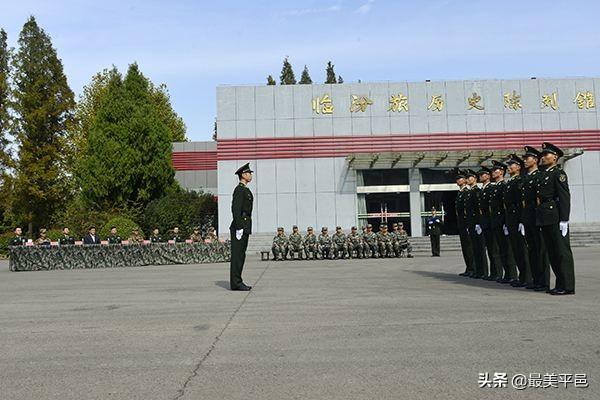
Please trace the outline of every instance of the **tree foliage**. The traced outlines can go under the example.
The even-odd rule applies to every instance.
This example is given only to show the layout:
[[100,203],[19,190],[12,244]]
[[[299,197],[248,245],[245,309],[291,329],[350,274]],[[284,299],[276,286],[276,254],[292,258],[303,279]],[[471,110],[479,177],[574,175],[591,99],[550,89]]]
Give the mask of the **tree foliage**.
[[275,80],[272,76],[273,75],[268,75],[267,80],[267,85],[276,85],[276,81]]
[[305,65],[300,79],[299,84],[311,84],[313,83],[308,70],[307,66]]
[[9,108],[10,95],[9,76],[9,59],[10,55],[7,43],[7,33],[2,29],[0,29],[0,185],[3,181],[2,177],[9,164],[10,159],[10,155],[7,147],[9,143],[7,135],[8,135],[10,128],[10,114],[8,110]]
[[336,75],[334,70],[334,66],[331,61],[328,61],[326,69],[326,79],[325,83],[328,84],[336,84],[337,82]]
[[280,84],[283,85],[292,85],[297,83],[296,80],[294,72],[290,63],[289,62],[288,57],[286,57],[283,62],[283,65],[280,77]]

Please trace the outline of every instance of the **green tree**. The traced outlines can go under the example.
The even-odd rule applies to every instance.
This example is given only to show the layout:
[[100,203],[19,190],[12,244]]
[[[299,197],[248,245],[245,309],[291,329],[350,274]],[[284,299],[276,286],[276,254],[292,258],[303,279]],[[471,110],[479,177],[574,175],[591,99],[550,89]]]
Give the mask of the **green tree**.
[[280,77],[280,84],[282,85],[297,84],[296,79],[291,65],[289,62],[288,57],[285,57]]
[[7,33],[2,29],[0,29],[0,186],[3,182],[3,176],[10,160],[10,155],[7,147],[9,143],[7,136],[10,129],[10,112],[9,114],[10,88],[8,79],[9,77],[9,62],[10,54],[7,45]]
[[186,126],[183,120],[172,108],[170,97],[167,87],[164,83],[157,86],[155,86],[151,82],[149,85],[149,91],[159,116],[168,129],[172,142],[182,142],[187,141],[186,134]]
[[341,75],[338,75],[337,83],[340,84],[344,83],[344,81]]
[[75,170],[75,175],[83,197],[90,206],[96,209],[143,208],[148,202],[163,196],[176,185],[174,179],[174,171],[171,164],[172,148],[172,140],[171,133],[156,105],[150,89],[150,83],[135,63],[130,66],[124,80],[119,73],[112,74],[106,90],[106,95],[101,99],[90,127],[84,153]]
[[267,85],[276,85],[276,82],[272,76],[273,75],[268,75],[267,80]]
[[300,79],[299,84],[311,84],[313,83],[311,78],[309,74],[307,66],[305,65]]
[[334,73],[334,66],[331,61],[328,61],[326,69],[326,79],[325,83],[328,84],[333,84],[337,83],[335,71]]
[[55,211],[64,203],[68,185],[68,178],[64,166],[64,137],[68,127],[72,123],[75,104],[73,93],[68,85],[61,61],[52,45],[50,37],[38,25],[34,17],[30,17],[23,27],[18,40],[19,49],[12,60],[14,79],[13,101],[14,117],[13,132],[16,142],[19,147],[14,188],[12,197],[13,211],[17,214],[19,221],[28,223],[30,235],[34,228],[47,225]]

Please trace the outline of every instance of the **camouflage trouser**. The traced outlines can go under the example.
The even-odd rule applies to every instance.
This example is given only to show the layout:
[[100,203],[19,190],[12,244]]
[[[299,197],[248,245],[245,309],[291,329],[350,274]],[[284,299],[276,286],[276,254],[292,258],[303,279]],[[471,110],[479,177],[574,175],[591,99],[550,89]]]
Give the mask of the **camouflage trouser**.
[[354,252],[356,252],[356,257],[359,258],[363,258],[364,248],[364,247],[363,243],[359,243],[355,244],[351,242],[348,246],[349,256],[352,257],[354,256]]
[[332,254],[331,247],[330,245],[319,245],[318,247],[318,251],[321,256],[321,259],[328,259],[332,258]]
[[317,252],[318,254],[317,245],[315,244],[307,244],[305,247],[305,253],[306,259],[308,259],[310,253],[310,258],[314,259],[313,260],[317,258]]
[[345,258],[347,253],[348,253],[348,248],[346,244],[335,244],[334,242],[333,247],[334,258]]
[[393,246],[391,242],[379,242],[379,251],[380,257],[391,257],[393,254]]
[[412,247],[408,241],[404,242],[396,242],[394,247],[394,251],[395,251],[397,257],[410,256],[412,251]]
[[303,259],[304,247],[304,246],[300,244],[298,245],[294,244],[290,244],[288,248],[289,255],[291,259],[295,259],[294,255],[297,251],[299,259]]
[[273,244],[272,248],[273,256],[274,254],[274,259],[285,259],[287,256],[287,249],[288,251],[287,245],[281,245]]
[[365,258],[377,258],[378,256],[378,247],[376,243],[371,244],[365,243],[364,247],[363,248],[363,253]]

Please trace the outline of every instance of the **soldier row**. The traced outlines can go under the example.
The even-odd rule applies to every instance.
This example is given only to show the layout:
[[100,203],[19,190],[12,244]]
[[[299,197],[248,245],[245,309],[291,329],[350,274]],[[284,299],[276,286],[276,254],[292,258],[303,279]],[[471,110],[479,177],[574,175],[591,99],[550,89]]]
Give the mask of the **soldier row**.
[[[479,171],[454,169],[454,173],[459,190],[456,200],[456,209],[460,240],[466,268],[461,276],[489,280],[557,295],[575,294],[574,263],[569,241],[569,230],[570,198],[567,175],[557,162],[564,152],[552,144],[545,142],[541,151],[526,145],[522,158],[514,154],[505,162],[493,160],[490,168],[483,166]],[[556,278],[556,286],[550,291],[550,266]],[[510,177],[505,179],[507,170]]]
[[272,251],[275,260],[299,259],[343,259],[350,258],[408,257],[412,258],[412,250],[407,233],[403,228],[403,223],[394,223],[392,232],[388,232],[388,224],[381,224],[379,233],[375,233],[371,224],[366,225],[359,234],[357,227],[352,227],[350,233],[346,235],[340,226],[336,226],[336,232],[330,236],[327,227],[322,227],[320,236],[315,235],[312,227],[308,227],[304,236],[300,233],[297,226],[293,226],[292,233],[288,236],[284,233],[284,228],[280,227],[277,230],[277,235],[273,238]]
[[[174,227],[171,233],[163,235],[160,234],[159,228],[154,228],[152,234],[148,240],[152,243],[165,243],[171,241],[178,243],[185,242],[185,238],[180,232],[178,227]],[[219,241],[214,227],[210,227],[205,237],[202,237],[199,228],[195,228],[193,232],[188,238],[193,242],[206,242]],[[81,240],[84,245],[90,245],[101,244],[101,240],[96,231],[96,227],[90,227],[87,235]],[[15,236],[10,239],[8,243],[9,246],[19,246],[27,244],[27,239],[23,236],[21,227],[17,227],[14,231]],[[58,240],[58,245],[74,245],[76,242],[76,238],[70,234],[69,228],[65,227],[63,230],[63,234]],[[138,228],[134,228],[126,241],[130,244],[142,244],[146,241]],[[105,239],[108,244],[122,244],[124,240],[119,234],[116,227],[112,227],[110,235]],[[39,237],[33,242],[35,245],[50,246],[51,242],[47,235],[47,230],[42,228],[39,233]]]

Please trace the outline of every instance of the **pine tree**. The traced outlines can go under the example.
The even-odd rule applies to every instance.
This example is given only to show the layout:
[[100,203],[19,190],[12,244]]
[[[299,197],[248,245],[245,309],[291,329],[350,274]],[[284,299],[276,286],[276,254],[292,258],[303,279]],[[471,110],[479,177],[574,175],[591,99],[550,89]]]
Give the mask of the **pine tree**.
[[156,109],[164,124],[167,126],[172,142],[183,142],[187,141],[186,134],[186,126],[183,120],[173,109],[171,104],[170,97],[167,87],[164,83],[156,87],[151,82],[149,86],[149,91],[155,105]]
[[337,83],[340,84],[344,83],[343,79],[341,75],[338,75]]
[[305,65],[300,79],[299,84],[311,84],[313,83],[311,78],[309,74],[307,66]]
[[83,199],[95,209],[141,208],[151,201],[161,197],[174,186],[174,171],[171,164],[172,148],[170,131],[156,105],[151,92],[151,84],[140,72],[137,64],[131,64],[124,79],[119,73],[112,75],[107,87],[107,93],[101,100],[89,130],[85,152],[75,171],[77,181],[81,188]]
[[276,82],[272,76],[273,75],[268,75],[267,80],[267,85],[276,85]]
[[10,89],[8,81],[9,73],[9,51],[7,45],[7,36],[4,30],[0,28],[0,226],[5,218],[6,210],[8,207],[8,202],[10,190],[8,181],[10,177],[6,173],[6,169],[10,162],[10,155],[7,147],[9,143],[7,136],[10,129],[10,115],[8,111],[10,96]]
[[331,61],[328,61],[326,69],[326,79],[325,84],[333,84],[337,83],[335,71],[334,73],[334,66]]
[[284,60],[282,69],[280,77],[280,85],[297,84],[296,79],[291,65],[288,60],[288,56]]
[[68,85],[61,61],[52,45],[50,37],[38,25],[34,17],[30,17],[23,27],[18,40],[19,49],[12,60],[14,79],[14,123],[13,130],[16,142],[19,147],[12,203],[12,208],[20,222],[28,222],[30,236],[33,229],[45,226],[49,223],[53,214],[65,202],[68,177],[64,168],[64,137],[68,127],[73,122],[74,96]]

